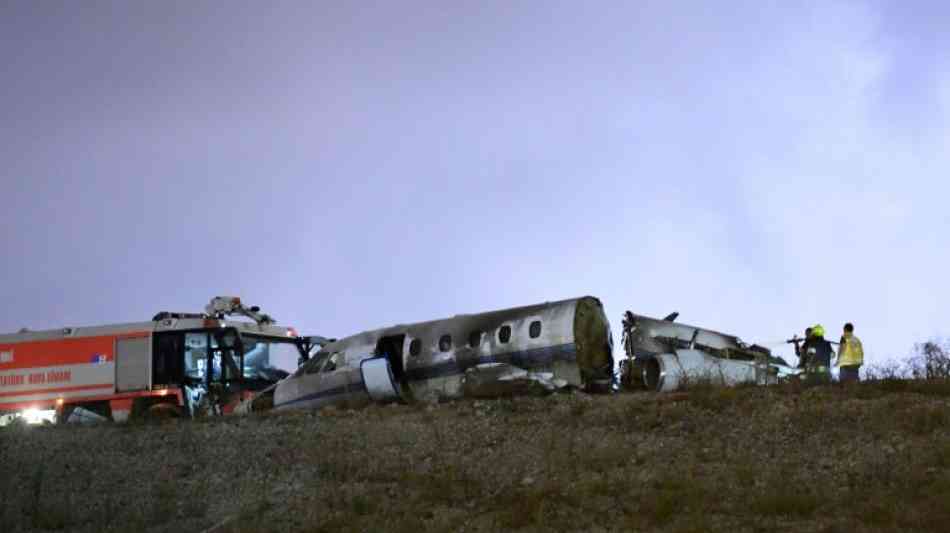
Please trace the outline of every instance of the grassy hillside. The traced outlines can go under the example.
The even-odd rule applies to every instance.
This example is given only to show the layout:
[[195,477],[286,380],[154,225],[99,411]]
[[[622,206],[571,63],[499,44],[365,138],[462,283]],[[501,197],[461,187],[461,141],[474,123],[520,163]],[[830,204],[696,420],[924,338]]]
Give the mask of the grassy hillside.
[[661,530],[665,531],[754,530],[825,531],[946,530],[950,518],[950,384],[890,381],[847,389],[782,387],[723,389],[700,387],[681,394],[556,395],[542,398],[467,401],[427,406],[391,406],[198,421],[174,421],[157,425],[25,428],[0,430],[0,523],[5,531],[53,529],[135,531],[334,531]]

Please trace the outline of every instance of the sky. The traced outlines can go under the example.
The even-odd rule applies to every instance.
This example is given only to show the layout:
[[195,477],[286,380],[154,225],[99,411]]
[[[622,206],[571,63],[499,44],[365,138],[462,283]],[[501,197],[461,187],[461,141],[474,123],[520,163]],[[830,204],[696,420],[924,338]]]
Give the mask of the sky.
[[338,337],[373,328],[592,294],[603,301],[618,344],[623,311],[656,316],[679,310],[682,321],[728,332],[789,354],[783,339],[821,322],[835,339],[846,321],[854,322],[871,364],[907,355],[915,342],[950,334],[950,247],[950,180],[950,4],[943,2],[560,2],[556,1],[362,2],[141,2],[1,0],[0,16],[0,332],[147,320],[160,310],[199,311],[214,295],[237,295],[304,333]]

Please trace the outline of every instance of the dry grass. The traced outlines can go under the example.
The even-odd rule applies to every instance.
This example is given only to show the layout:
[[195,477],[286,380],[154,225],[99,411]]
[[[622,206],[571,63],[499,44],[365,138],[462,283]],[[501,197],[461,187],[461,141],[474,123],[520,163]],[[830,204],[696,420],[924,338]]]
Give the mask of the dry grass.
[[6,530],[133,531],[199,531],[218,523],[220,532],[291,531],[585,531],[608,530],[705,531],[715,530],[860,531],[944,531],[950,520],[950,389],[945,383],[901,382],[893,380],[850,387],[781,387],[724,389],[695,385],[684,395],[622,394],[613,396],[559,395],[543,398],[464,401],[434,406],[388,406],[196,421],[170,421],[160,424],[90,427],[19,428],[0,432],[0,521]]

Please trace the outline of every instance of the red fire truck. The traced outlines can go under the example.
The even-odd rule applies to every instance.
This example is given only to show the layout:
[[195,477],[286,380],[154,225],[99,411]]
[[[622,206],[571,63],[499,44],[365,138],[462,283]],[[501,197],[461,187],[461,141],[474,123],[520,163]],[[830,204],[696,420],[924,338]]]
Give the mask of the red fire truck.
[[[123,421],[130,417],[181,416],[229,413],[242,401],[286,376],[310,353],[310,340],[299,337],[293,328],[277,326],[272,318],[255,307],[245,307],[237,297],[215,297],[203,313],[158,313],[152,321],[99,326],[0,334],[0,415],[34,414],[38,411],[55,411],[55,421],[66,422],[73,415],[93,413],[92,417]],[[226,319],[238,314],[252,321]]]

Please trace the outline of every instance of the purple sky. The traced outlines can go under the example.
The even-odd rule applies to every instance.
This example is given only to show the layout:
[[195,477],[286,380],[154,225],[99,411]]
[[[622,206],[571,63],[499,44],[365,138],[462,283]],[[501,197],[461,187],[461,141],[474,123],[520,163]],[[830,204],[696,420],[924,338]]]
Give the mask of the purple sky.
[[306,333],[340,336],[375,327],[590,294],[604,300],[617,337],[623,310],[661,316],[678,309],[684,321],[737,333],[748,341],[775,342],[818,321],[836,336],[845,320],[854,321],[873,362],[906,354],[915,341],[950,333],[948,177],[950,164],[950,3],[816,2],[807,6],[781,2],[392,2],[376,8],[367,2],[67,2],[6,0],[0,4],[0,250],[0,331],[144,320],[160,310],[200,310],[213,294],[236,294]]

